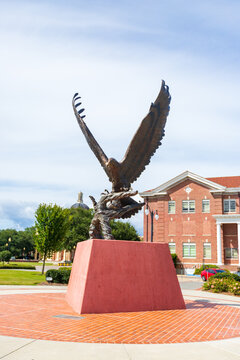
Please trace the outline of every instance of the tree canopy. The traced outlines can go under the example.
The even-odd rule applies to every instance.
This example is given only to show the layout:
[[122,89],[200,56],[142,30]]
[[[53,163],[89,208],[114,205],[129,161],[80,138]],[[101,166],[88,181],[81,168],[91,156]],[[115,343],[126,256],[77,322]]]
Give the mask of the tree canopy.
[[[66,233],[63,246],[65,249],[70,251],[74,249],[78,242],[80,242],[89,239],[89,228],[93,215],[93,209],[88,210],[80,208],[76,209],[70,209],[71,218],[70,223],[69,229]],[[120,240],[124,240],[141,241],[134,227],[128,222],[124,222],[120,220],[118,221],[112,220],[110,224],[112,228],[112,233],[115,239]]]
[[52,252],[62,249],[64,238],[70,224],[69,213],[69,209],[64,209],[59,206],[50,204],[51,205],[40,204],[38,208],[35,213],[35,225],[36,231],[35,238],[35,242],[37,250],[43,255],[43,264],[42,273],[44,273],[45,262],[47,257],[51,255]]
[[113,220],[110,223],[110,225],[112,229],[112,233],[115,239],[119,240],[123,240],[140,241],[140,239],[135,228],[129,222],[125,222],[118,220],[119,221]]
[[22,231],[18,231],[14,229],[10,229],[0,230],[0,251],[8,250],[11,254],[11,256],[15,256],[16,258],[20,258],[34,251],[35,246],[34,237],[35,229],[36,228],[32,227],[30,228],[26,228],[26,229]]
[[67,231],[65,236],[63,245],[64,249],[68,250],[69,251],[73,250],[77,243],[85,240],[89,239],[89,228],[93,215],[93,210],[89,209],[90,210],[79,208],[72,208],[69,210],[70,214],[70,221],[69,228]]

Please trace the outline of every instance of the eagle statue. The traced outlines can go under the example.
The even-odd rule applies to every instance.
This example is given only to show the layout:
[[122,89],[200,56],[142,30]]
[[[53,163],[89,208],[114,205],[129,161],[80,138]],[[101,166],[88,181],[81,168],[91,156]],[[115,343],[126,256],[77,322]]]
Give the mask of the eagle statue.
[[94,137],[83,119],[86,116],[81,114],[85,111],[81,106],[81,98],[77,93],[73,96],[72,103],[73,109],[79,125],[91,149],[104,169],[112,185],[112,190],[110,193],[106,190],[101,196],[97,203],[91,195],[90,197],[93,203],[95,213],[90,226],[89,235],[92,239],[96,238],[113,239],[109,220],[121,218],[128,218],[137,213],[145,203],[137,202],[131,197],[138,193],[131,190],[131,185],[140,175],[149,163],[152,156],[160,145],[164,134],[164,130],[169,110],[169,106],[171,99],[168,87],[163,80],[160,91],[156,100],[151,105],[148,113],[142,121],[130,144],[127,149],[124,157],[120,163],[113,158],[108,158]]
[[121,162],[119,162],[113,158],[108,158],[90,131],[83,119],[86,116],[82,114],[85,109],[78,110],[81,104],[80,100],[81,98],[77,92],[74,96],[72,101],[73,109],[79,125],[91,149],[104,169],[112,185],[112,192],[128,191],[130,189],[131,185],[140,175],[149,163],[152,156],[160,145],[165,132],[164,130],[170,107],[169,106],[171,99],[168,87],[163,80],[159,94],[154,103],[152,103],[148,113],[142,121],[129,146],[128,147],[124,157]]

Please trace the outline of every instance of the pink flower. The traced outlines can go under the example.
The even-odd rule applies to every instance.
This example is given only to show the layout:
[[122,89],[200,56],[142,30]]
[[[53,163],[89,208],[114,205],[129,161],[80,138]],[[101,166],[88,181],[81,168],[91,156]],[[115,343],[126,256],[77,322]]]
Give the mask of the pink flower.
[[214,285],[211,285],[211,288],[214,288]]

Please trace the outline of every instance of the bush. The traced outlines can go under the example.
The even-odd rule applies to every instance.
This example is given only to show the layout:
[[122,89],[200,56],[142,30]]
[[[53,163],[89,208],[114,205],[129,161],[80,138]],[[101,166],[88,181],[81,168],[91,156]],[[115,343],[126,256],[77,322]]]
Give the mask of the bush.
[[71,272],[71,269],[64,268],[60,268],[58,271],[60,275],[60,281],[61,279],[60,283],[67,284],[68,284]]
[[233,282],[230,285],[229,283],[228,290],[228,291],[234,294],[235,295],[236,295],[240,296],[240,284],[239,280],[238,282],[231,281]]
[[175,268],[176,268],[177,262],[177,260],[178,258],[176,253],[172,253],[174,254],[171,254],[172,258]]
[[0,252],[0,261],[4,262],[2,263],[6,262],[10,262],[9,261],[11,257],[12,256],[10,251],[7,250],[3,250],[5,251]]
[[71,272],[71,269],[67,268],[62,268],[58,269],[51,269],[46,272],[46,277],[52,277],[53,281],[53,283],[57,283],[68,284]]
[[206,264],[207,265],[203,265],[199,268],[196,268],[194,274],[195,275],[200,275],[202,271],[208,268],[220,268],[216,265]]
[[21,269],[32,270],[36,270],[36,267],[32,265],[22,264],[16,265],[18,264],[13,264],[9,263],[11,264],[1,265],[0,264],[0,269]]
[[211,276],[218,279],[220,279],[229,278],[234,280],[236,281],[240,281],[240,276],[236,274],[228,273],[216,273],[218,274]]
[[[233,276],[225,276],[221,278],[216,278],[216,274],[215,276],[210,277],[208,281],[203,285],[203,290],[209,290],[216,293],[227,292],[240,296],[240,281],[236,281]],[[229,274],[224,274],[227,275]],[[230,274],[233,275],[235,274]]]

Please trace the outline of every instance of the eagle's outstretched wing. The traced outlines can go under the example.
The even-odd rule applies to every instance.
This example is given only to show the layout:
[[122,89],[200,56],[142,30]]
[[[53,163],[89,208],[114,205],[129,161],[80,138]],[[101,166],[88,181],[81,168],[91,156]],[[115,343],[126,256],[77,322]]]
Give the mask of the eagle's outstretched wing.
[[168,89],[168,87],[163,80],[160,92],[155,102],[151,104],[149,112],[145,118],[142,121],[129,146],[121,163],[121,175],[130,183],[134,182],[140,175],[145,168],[145,166],[149,164],[151,156],[155,153],[156,149],[161,145],[161,140],[164,135],[164,129],[169,111],[169,106],[171,98]]
[[73,109],[79,125],[91,149],[101,164],[108,176],[111,182],[111,177],[108,171],[106,164],[108,160],[108,158],[102,149],[97,142],[89,129],[85,123],[83,119],[86,115],[81,115],[85,109],[81,109],[79,110],[77,109],[81,104],[82,103],[77,101],[81,99],[81,97],[77,95],[79,94],[77,93],[73,96],[72,103]]

